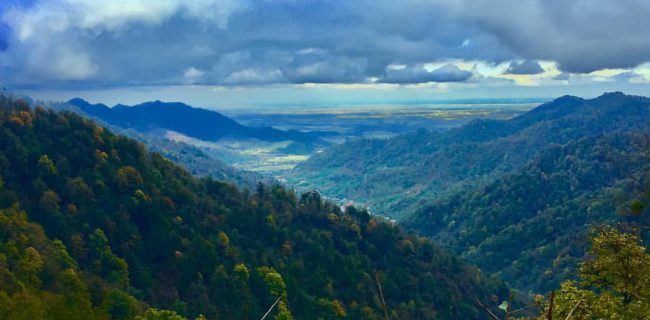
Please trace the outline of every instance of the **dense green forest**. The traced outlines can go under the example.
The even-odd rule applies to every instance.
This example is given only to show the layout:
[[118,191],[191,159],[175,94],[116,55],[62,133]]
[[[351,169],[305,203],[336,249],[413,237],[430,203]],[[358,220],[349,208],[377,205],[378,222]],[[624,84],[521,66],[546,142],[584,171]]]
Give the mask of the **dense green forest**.
[[[567,96],[557,99],[510,120],[479,120],[460,128],[443,133],[422,131],[386,140],[363,140],[350,142],[333,148],[299,166],[294,174],[311,182],[325,193],[369,201],[372,211],[398,218],[409,228],[430,237],[488,272],[495,272],[515,287],[524,291],[543,292],[553,288],[574,275],[578,263],[585,255],[589,230],[593,224],[620,222],[630,202],[641,193],[648,179],[639,172],[648,172],[648,156],[647,129],[650,117],[650,99],[612,92],[590,100]],[[315,169],[319,165],[325,168],[320,173]]]
[[384,140],[370,139],[353,141],[329,148],[297,166],[288,177],[290,182],[321,190],[326,196],[350,199],[370,206],[371,212],[399,219],[404,218],[418,209],[422,203],[458,192],[463,193],[523,167],[541,153],[556,145],[563,145],[578,139],[597,136],[608,133],[627,132],[648,128],[650,116],[650,99],[618,93],[607,93],[597,98],[588,100],[570,96],[565,96],[542,105],[526,113],[508,120],[478,119],[463,126],[441,133],[423,130]]
[[422,207],[413,215],[404,221],[406,225],[433,238],[489,272],[499,272],[502,277],[518,288],[543,292],[554,288],[563,280],[573,276],[577,264],[585,254],[590,226],[632,219],[628,214],[631,200],[642,195],[649,179],[639,172],[648,172],[649,166],[647,135],[638,133],[611,134],[593,138],[583,138],[562,146],[551,147],[528,164],[513,173],[505,175],[484,186],[442,198]]
[[[207,178],[198,179],[159,154],[148,152],[143,145],[123,136],[117,135],[75,114],[28,107],[24,102],[0,97],[0,319],[130,319],[137,315],[146,319],[173,313],[192,318],[202,315],[209,319],[258,319],[275,301],[279,301],[272,315],[276,319],[330,319],[335,318],[380,319],[383,313],[378,284],[382,287],[389,316],[402,319],[479,319],[483,316],[473,302],[478,298],[504,297],[508,290],[502,283],[437,247],[429,240],[404,231],[398,226],[351,207],[344,210],[322,199],[318,193],[312,192],[298,196],[283,187],[259,185],[255,190],[239,191],[235,185]],[[149,306],[170,311],[155,311]]]

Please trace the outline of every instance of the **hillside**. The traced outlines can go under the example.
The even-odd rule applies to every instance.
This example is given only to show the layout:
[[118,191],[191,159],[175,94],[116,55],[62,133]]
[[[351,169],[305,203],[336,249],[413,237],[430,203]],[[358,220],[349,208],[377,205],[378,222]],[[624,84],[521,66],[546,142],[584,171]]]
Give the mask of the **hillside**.
[[130,129],[126,130],[115,126],[110,126],[111,130],[120,134],[123,134],[145,144],[150,151],[159,153],[187,170],[193,175],[199,177],[208,177],[218,180],[235,183],[238,187],[243,188],[254,189],[260,182],[270,185],[280,183],[271,177],[254,172],[236,168],[228,164],[221,159],[207,152],[196,146],[187,143],[171,140],[151,134],[141,133]]
[[[74,112],[93,119],[100,125],[109,129],[115,133],[125,135],[145,144],[149,150],[158,153],[180,165],[192,174],[198,177],[209,177],[218,180],[233,182],[240,188],[246,187],[250,189],[254,189],[259,181],[268,184],[274,184],[278,183],[275,179],[257,173],[236,168],[217,157],[207,153],[199,147],[184,142],[171,140],[164,136],[159,130],[148,132],[141,132],[131,128],[125,128],[112,124],[97,117],[94,117],[84,112],[80,108],[68,103],[44,102],[46,108],[58,111],[65,111]],[[33,107],[37,105],[32,99],[26,96],[13,97],[14,100],[20,99],[28,102]]]
[[289,181],[306,188],[317,188],[328,196],[351,199],[369,205],[373,212],[399,219],[414,211],[422,200],[436,199],[468,187],[472,188],[489,182],[495,178],[520,168],[553,145],[563,145],[577,139],[615,132],[628,132],[648,127],[650,116],[650,99],[618,93],[608,93],[591,100],[565,96],[542,105],[524,114],[508,120],[475,120],[464,126],[441,133],[422,130],[385,140],[357,140],[332,147],[300,164],[289,175]]
[[497,272],[515,287],[543,292],[553,290],[561,281],[572,277],[577,263],[583,258],[586,251],[587,237],[592,225],[616,222],[623,218],[620,214],[629,213],[630,201],[636,196],[641,197],[649,179],[638,172],[647,172],[650,168],[647,150],[640,149],[640,141],[648,138],[637,134],[611,134],[603,136],[583,138],[561,146],[554,146],[547,149],[528,164],[483,186],[438,199],[424,206],[404,221],[407,226],[433,238],[489,272]]
[[250,127],[244,126],[229,118],[215,111],[193,107],[179,102],[163,102],[159,101],[147,102],[133,106],[117,105],[110,108],[103,104],[91,104],[81,98],[75,98],[68,101],[69,104],[78,108],[83,112],[113,125],[123,128],[130,128],[141,132],[145,132],[160,129],[175,131],[194,138],[207,141],[216,141],[224,137],[237,138],[252,138],[264,141],[281,141],[290,140],[310,144],[320,141],[317,134],[300,132],[295,130],[286,131],[275,129],[271,127]]
[[257,319],[278,297],[280,302],[275,312],[298,319],[335,318],[378,319],[382,313],[376,282],[381,282],[391,318],[410,319],[480,319],[481,315],[473,303],[476,298],[486,299],[494,294],[504,298],[506,288],[499,282],[433,245],[430,241],[353,208],[343,211],[312,192],[298,197],[289,190],[261,185],[254,191],[238,191],[234,185],[209,179],[197,179],[157,153],[150,153],[140,144],[131,139],[116,135],[75,114],[54,112],[38,108],[32,111],[25,103],[0,97],[0,291],[0,319],[40,319],[47,314],[49,319],[130,319],[148,306],[172,310],[193,318],[202,313],[209,319]]

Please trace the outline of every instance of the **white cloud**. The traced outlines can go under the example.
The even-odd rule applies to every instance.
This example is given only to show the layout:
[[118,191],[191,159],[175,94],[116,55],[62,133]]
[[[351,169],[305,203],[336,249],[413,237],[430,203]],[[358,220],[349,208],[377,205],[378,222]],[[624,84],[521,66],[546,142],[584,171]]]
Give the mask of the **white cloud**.
[[202,77],[205,73],[205,72],[200,70],[193,67],[189,67],[191,68],[186,69],[184,73],[183,74],[184,77],[188,79],[194,79]]
[[67,52],[64,48],[58,55],[49,68],[49,74],[53,79],[70,80],[83,80],[95,75],[97,68],[91,61],[89,56],[84,53]]
[[279,70],[275,69],[267,70],[260,70],[250,68],[242,70],[236,71],[232,73],[219,82],[225,85],[258,84],[265,84],[282,82],[286,81]]
[[448,63],[431,70],[426,65],[404,66],[393,66],[386,69],[387,73],[385,77],[380,79],[380,82],[390,83],[411,84],[416,83],[437,82],[441,83],[448,82],[464,82],[472,77],[472,72],[460,69],[457,65]]
[[45,34],[53,34],[62,33],[70,29],[78,29],[98,33],[105,31],[119,31],[131,24],[158,25],[178,13],[207,22],[213,23],[222,28],[226,27],[230,14],[246,7],[243,2],[235,0],[194,0],[190,1],[178,0],[142,0],[122,1],[100,0],[43,0],[36,2],[35,6],[25,8],[16,6],[10,7],[2,16],[2,20],[14,29],[18,35],[19,40],[24,41],[36,36],[41,37]]

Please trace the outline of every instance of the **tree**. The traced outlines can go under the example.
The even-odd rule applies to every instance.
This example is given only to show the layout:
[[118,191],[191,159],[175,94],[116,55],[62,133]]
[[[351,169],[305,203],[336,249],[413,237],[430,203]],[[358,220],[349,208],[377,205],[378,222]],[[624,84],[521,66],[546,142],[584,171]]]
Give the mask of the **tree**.
[[161,310],[150,308],[143,315],[135,317],[135,320],[187,320],[186,318],[179,315],[174,311],[165,310]]
[[258,267],[256,270],[261,277],[263,281],[266,286],[269,293],[273,298],[281,298],[277,305],[278,312],[275,317],[276,320],[289,320],[293,319],[292,315],[287,305],[287,288],[285,283],[280,274],[274,269],[270,267]]
[[139,309],[139,305],[136,299],[120,290],[113,290],[106,296],[101,304],[101,309],[110,316],[110,319],[119,320],[125,320],[132,319]]
[[57,169],[55,165],[52,160],[47,156],[49,155],[42,155],[38,160],[38,167],[41,172],[45,175],[56,175],[57,173]]
[[135,188],[143,184],[143,179],[140,173],[134,167],[130,166],[126,166],[117,170],[117,173],[115,177],[115,181],[120,188],[126,189],[130,189]]
[[60,204],[61,200],[57,193],[51,190],[49,190],[44,192],[39,201],[39,206],[46,214],[51,215],[58,213],[60,209]]
[[23,257],[19,263],[19,270],[22,275],[25,282],[30,285],[37,285],[40,281],[38,278],[38,274],[41,270],[44,262],[39,253],[36,249],[32,247],[25,248],[25,253]]
[[650,314],[650,255],[642,244],[640,237],[634,232],[626,232],[617,230],[611,227],[603,227],[594,229],[591,239],[591,248],[588,253],[588,259],[580,264],[579,278],[581,282],[568,281],[563,283],[560,290],[556,293],[552,308],[550,301],[546,303],[544,314],[551,314],[553,319],[647,319]]

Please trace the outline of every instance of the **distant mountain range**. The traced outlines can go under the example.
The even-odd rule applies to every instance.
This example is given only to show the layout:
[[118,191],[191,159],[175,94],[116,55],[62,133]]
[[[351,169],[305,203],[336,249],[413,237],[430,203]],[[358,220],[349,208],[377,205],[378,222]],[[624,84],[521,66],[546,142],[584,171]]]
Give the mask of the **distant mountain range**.
[[609,132],[627,132],[649,127],[650,123],[650,99],[618,93],[607,93],[595,99],[587,100],[570,96],[564,96],[509,120],[478,119],[458,128],[441,133],[423,130],[384,140],[360,139],[329,148],[295,167],[288,180],[304,187],[318,189],[328,196],[352,199],[369,205],[373,212],[399,219],[418,207],[422,199],[437,198],[464,188],[491,181],[495,177],[512,172],[534,159],[541,152],[554,145],[562,145],[580,138],[600,135]]
[[540,292],[552,288],[572,274],[576,264],[583,256],[590,225],[621,220],[632,199],[640,196],[648,182],[645,172],[649,172],[647,151],[643,144],[650,129],[650,99],[615,92],[592,99],[564,96],[509,120],[476,120],[464,126],[442,133],[420,131],[384,140],[358,140],[330,148],[296,167],[290,181],[321,190],[326,195],[358,200],[370,204],[373,212],[397,218],[410,228],[435,239],[486,270],[499,273],[518,288]]
[[250,127],[242,125],[234,120],[214,111],[200,108],[196,108],[180,102],[166,102],[156,101],[130,106],[120,104],[110,107],[103,104],[92,104],[80,98],[75,98],[68,101],[70,105],[89,115],[100,119],[110,124],[124,128],[130,128],[142,132],[162,129],[174,131],[196,139],[208,141],[216,141],[223,138],[251,138],[266,141],[294,141],[309,144],[320,142],[319,133],[307,133],[294,130],[283,131],[270,127]]
[[[232,182],[241,188],[254,189],[259,181],[271,185],[279,183],[272,178],[253,172],[238,169],[228,164],[221,159],[206,153],[200,148],[181,141],[173,141],[164,136],[161,136],[159,130],[166,130],[155,127],[150,127],[152,131],[138,131],[134,128],[124,127],[125,122],[114,121],[110,122],[99,116],[94,116],[87,111],[105,111],[106,106],[102,104],[92,105],[81,99],[77,98],[65,103],[50,103],[46,105],[50,108],[59,111],[70,111],[80,113],[96,120],[102,125],[116,132],[137,140],[148,146],[152,151],[157,152],[174,161],[185,168],[194,175],[200,177],[210,177],[218,180]],[[22,100],[34,102],[28,97],[18,97]]]

